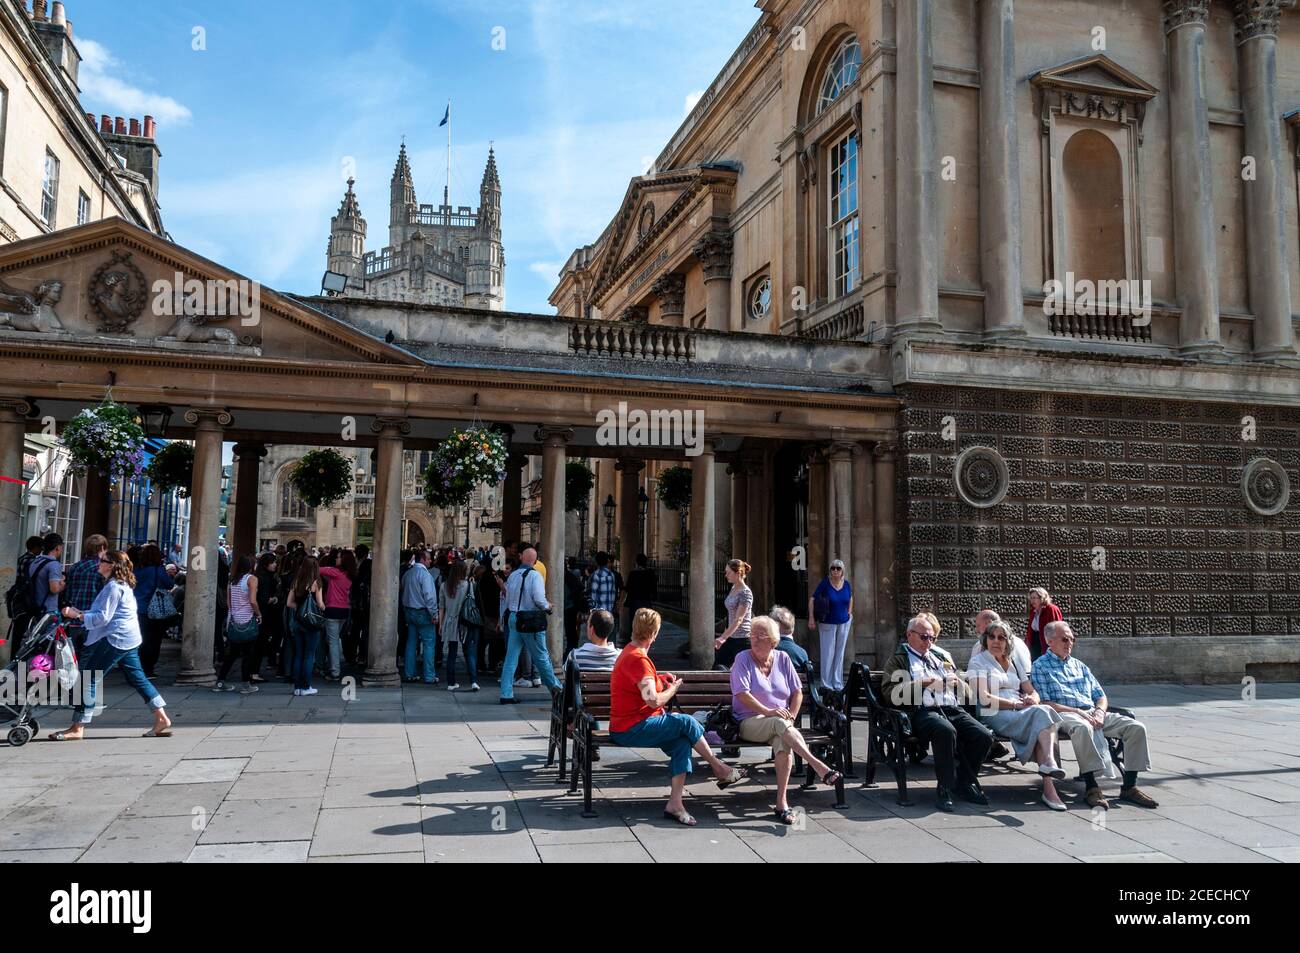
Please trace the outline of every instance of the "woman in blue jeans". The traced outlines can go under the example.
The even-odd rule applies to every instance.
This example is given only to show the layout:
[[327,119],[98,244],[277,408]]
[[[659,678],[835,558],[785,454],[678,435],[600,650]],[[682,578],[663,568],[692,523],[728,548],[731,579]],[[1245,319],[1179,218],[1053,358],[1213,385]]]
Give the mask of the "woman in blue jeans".
[[317,695],[318,690],[311,686],[312,670],[322,629],[304,624],[299,617],[298,608],[309,600],[314,600],[321,616],[324,616],[325,606],[321,585],[318,562],[315,558],[306,557],[301,562],[287,598],[287,606],[294,648],[290,675],[293,679],[295,696]]
[[686,777],[692,770],[691,751],[695,752],[711,766],[719,789],[724,789],[743,780],[745,774],[716,758],[704,736],[703,727],[692,717],[678,713],[665,714],[663,708],[684,684],[672,674],[659,674],[647,654],[660,629],[661,617],[652,609],[640,608],[633,619],[631,641],[620,654],[611,676],[610,737],[617,744],[630,747],[658,747],[670,756],[671,793],[664,816],[686,826],[695,826],[697,822],[685,809],[682,799]]
[[84,729],[94,715],[99,683],[112,668],[120,666],[126,680],[152,710],[154,725],[145,737],[166,737],[171,735],[171,721],[165,711],[165,701],[143,672],[138,653],[142,640],[133,590],[136,584],[131,562],[124,552],[115,549],[100,556],[98,572],[107,581],[90,608],[84,612],[70,606],[63,609],[64,618],[82,620],[87,632],[84,652],[80,661],[83,682],[81,699],[74,712],[73,724],[68,730],[51,733],[50,740],[82,740]]

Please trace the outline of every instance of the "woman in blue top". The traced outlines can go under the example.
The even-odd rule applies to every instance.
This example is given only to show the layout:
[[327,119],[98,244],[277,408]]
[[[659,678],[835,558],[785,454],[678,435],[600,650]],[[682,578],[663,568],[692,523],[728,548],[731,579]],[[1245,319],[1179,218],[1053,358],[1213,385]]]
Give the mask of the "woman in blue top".
[[853,597],[851,585],[845,577],[844,563],[838,559],[831,561],[829,575],[821,581],[809,600],[808,624],[810,631],[818,631],[820,638],[820,668],[823,684],[832,691],[842,692],[845,686],[843,668],[845,652],[853,617]]
[[157,590],[170,591],[176,586],[173,577],[166,570],[161,549],[157,545],[149,544],[140,548],[138,562],[134,562],[133,569],[136,582],[133,588],[143,642],[139,650],[140,663],[147,678],[153,678],[166,630],[170,624],[170,618],[153,619],[148,616],[149,605]]
[[71,606],[63,608],[63,616],[69,619],[80,619],[87,630],[84,653],[80,660],[81,674],[83,682],[80,702],[75,708],[72,726],[68,730],[52,733],[49,738],[56,741],[81,740],[95,710],[98,682],[113,668],[120,665],[126,680],[142,697],[153,713],[154,725],[145,737],[167,737],[171,735],[171,721],[165,711],[165,701],[143,672],[137,650],[142,641],[133,590],[136,584],[132,563],[123,551],[113,550],[101,555],[98,570],[106,582],[89,610],[83,612]]

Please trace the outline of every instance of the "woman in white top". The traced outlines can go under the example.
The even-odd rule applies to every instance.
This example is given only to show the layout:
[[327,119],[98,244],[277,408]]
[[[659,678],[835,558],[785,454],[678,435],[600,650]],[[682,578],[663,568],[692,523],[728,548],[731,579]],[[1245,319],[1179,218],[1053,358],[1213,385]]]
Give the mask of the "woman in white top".
[[990,622],[980,640],[983,650],[970,659],[967,675],[975,678],[979,697],[979,719],[987,726],[1013,743],[1017,759],[1022,763],[1036,759],[1043,782],[1042,802],[1053,810],[1062,811],[1066,809],[1054,787],[1054,780],[1065,779],[1065,773],[1055,762],[1053,745],[1061,719],[1055,711],[1041,703],[1027,673],[1016,659],[1015,638],[1004,621]]
[[456,561],[451,564],[438,591],[438,631],[443,639],[444,658],[446,662],[447,686],[448,691],[458,691],[459,687],[456,677],[456,658],[458,646],[462,651],[466,669],[470,679],[470,691],[479,691],[476,678],[477,633],[460,618],[465,601],[470,595],[472,584],[466,581],[467,570],[464,562]]

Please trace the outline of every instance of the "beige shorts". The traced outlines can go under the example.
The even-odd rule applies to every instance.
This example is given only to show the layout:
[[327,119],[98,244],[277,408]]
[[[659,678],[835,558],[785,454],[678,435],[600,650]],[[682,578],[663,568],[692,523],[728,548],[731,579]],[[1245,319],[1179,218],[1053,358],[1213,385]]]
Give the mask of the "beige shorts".
[[779,717],[755,716],[741,720],[739,733],[741,740],[757,744],[769,744],[776,755],[791,749],[782,736],[793,726],[791,721]]

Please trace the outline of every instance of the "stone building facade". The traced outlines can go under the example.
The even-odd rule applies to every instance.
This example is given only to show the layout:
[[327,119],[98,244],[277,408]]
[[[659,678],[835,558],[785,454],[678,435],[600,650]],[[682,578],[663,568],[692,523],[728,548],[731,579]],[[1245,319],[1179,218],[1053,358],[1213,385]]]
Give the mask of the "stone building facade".
[[[1184,0],[1080,3],[1034,0],[759,0],[760,18],[646,174],[633,180],[607,229],[571,255],[550,298],[560,315],[615,322],[633,342],[658,325],[866,344],[879,356],[886,382],[864,373],[862,388],[897,400],[900,425],[894,439],[861,446],[811,439],[801,462],[789,462],[794,504],[777,499],[759,529],[751,516],[739,536],[761,560],[792,518],[815,581],[832,555],[849,558],[844,511],[867,504],[876,526],[892,525],[899,547],[890,566],[855,560],[859,578],[876,573],[874,631],[855,630],[858,657],[880,656],[909,612],[933,608],[947,633],[969,625],[969,613],[987,604],[1018,621],[1029,586],[1047,587],[1087,641],[1087,657],[1133,676],[1203,678],[1290,672],[1300,655],[1300,620],[1296,613],[1300,396],[1294,315],[1300,310],[1300,208],[1295,157],[1300,151],[1300,15],[1287,0]],[[853,469],[851,492],[834,487],[858,453],[894,467]],[[754,490],[743,466],[731,475],[733,507]]]
[[409,159],[402,143],[390,184],[390,213],[387,244],[378,252],[365,250],[367,230],[350,178],[338,212],[331,220],[326,270],[347,277],[345,296],[492,310],[503,310],[505,258],[501,230],[501,186],[494,153],[490,148],[480,188],[480,207],[450,206],[446,192],[441,206],[418,204]]

